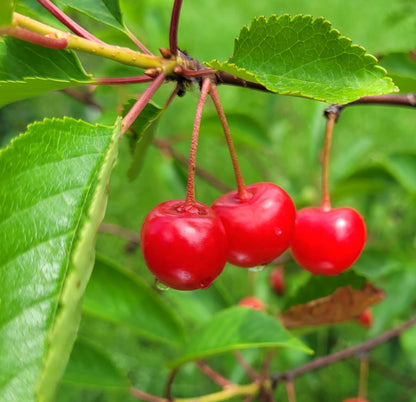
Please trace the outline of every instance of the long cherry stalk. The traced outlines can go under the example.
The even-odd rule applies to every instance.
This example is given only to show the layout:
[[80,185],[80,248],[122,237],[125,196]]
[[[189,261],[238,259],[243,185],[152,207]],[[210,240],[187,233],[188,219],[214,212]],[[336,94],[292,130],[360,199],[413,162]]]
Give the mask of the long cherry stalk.
[[322,178],[322,198],[321,207],[325,212],[331,209],[330,195],[329,188],[329,164],[330,152],[332,137],[333,129],[336,122],[337,118],[336,114],[332,113],[328,113],[325,131],[325,142],[323,155],[323,159]]
[[187,190],[186,192],[185,207],[193,207],[195,203],[195,181],[196,159],[196,154],[198,142],[200,126],[201,122],[204,105],[209,92],[212,86],[211,80],[207,77],[203,82],[197,107],[195,117],[191,141],[191,146],[189,159],[188,172]]
[[158,77],[155,78],[153,82],[149,85],[140,97],[129,111],[122,120],[121,137],[127,131],[134,121],[144,108],[157,90],[163,83],[166,77],[162,72]]
[[229,126],[226,117],[224,110],[221,103],[217,88],[214,84],[211,88],[210,94],[215,106],[221,122],[232,162],[233,167],[235,175],[237,186],[238,195],[241,200],[248,199],[249,195],[246,189],[240,167],[238,162],[238,158],[232,138]]

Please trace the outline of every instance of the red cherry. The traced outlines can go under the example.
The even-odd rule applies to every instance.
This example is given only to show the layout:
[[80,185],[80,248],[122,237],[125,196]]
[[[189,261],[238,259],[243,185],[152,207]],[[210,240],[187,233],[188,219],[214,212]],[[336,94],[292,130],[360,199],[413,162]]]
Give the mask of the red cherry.
[[238,305],[244,307],[246,307],[251,308],[256,310],[265,311],[266,307],[262,300],[254,296],[247,296],[239,301]]
[[279,294],[283,294],[285,290],[285,277],[284,268],[282,267],[276,267],[271,270],[269,278],[271,287],[275,292]]
[[144,220],[141,232],[141,247],[144,258],[149,269],[160,282],[172,288],[183,290],[193,290],[209,287],[222,271],[225,265],[228,251],[226,234],[222,224],[212,209],[202,203],[196,202],[190,206],[185,204],[185,200],[172,200],[161,203],[151,210]]
[[370,308],[366,308],[361,314],[358,319],[358,321],[362,326],[366,328],[370,328],[372,325],[374,320],[373,315],[372,309]]
[[365,223],[361,215],[356,210],[346,207],[344,208],[329,209],[317,208],[306,208],[299,211],[297,217],[291,246],[292,254],[296,262],[302,267],[315,275],[321,274],[327,276],[336,275],[347,269],[357,260],[363,249],[366,239],[366,228]]
[[213,203],[212,207],[222,221],[228,237],[229,249],[228,261],[236,266],[248,268],[266,264],[276,258],[289,247],[294,225],[296,213],[295,207],[289,195],[283,189],[272,183],[262,182],[245,187],[248,194],[247,199],[241,199],[236,190],[220,197]]

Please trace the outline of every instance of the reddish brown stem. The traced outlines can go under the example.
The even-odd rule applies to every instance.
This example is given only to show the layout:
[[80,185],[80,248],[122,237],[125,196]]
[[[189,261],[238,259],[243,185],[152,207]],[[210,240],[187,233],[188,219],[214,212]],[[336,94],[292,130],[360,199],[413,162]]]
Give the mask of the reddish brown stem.
[[138,389],[132,388],[130,390],[130,394],[134,397],[139,399],[139,400],[151,402],[169,402],[169,400],[168,399],[149,394],[145,392]]
[[239,350],[235,350],[233,353],[239,364],[250,378],[255,381],[260,379],[261,375],[250,365]]
[[288,399],[288,402],[296,402],[295,388],[294,385],[293,381],[289,380],[287,381],[286,382],[286,391]]
[[205,375],[217,384],[223,388],[224,388],[235,385],[234,383],[230,381],[214,370],[207,364],[202,360],[196,360],[195,363],[200,370]]
[[215,85],[212,85],[210,93],[212,99],[214,103],[222,125],[225,137],[231,158],[236,180],[238,195],[241,200],[249,199],[249,195],[246,189],[240,167],[238,162],[238,158],[232,138],[229,126],[226,117],[224,110],[221,103],[217,88]]
[[20,27],[13,27],[9,26],[0,29],[0,35],[6,35],[10,36],[38,45],[49,48],[58,49],[64,49],[68,46],[68,42],[66,38],[58,38],[46,36],[28,30]]
[[360,371],[359,388],[358,397],[362,399],[366,399],[367,393],[368,376],[369,366],[369,360],[367,355],[366,355],[360,359]]
[[39,4],[40,4],[47,10],[56,18],[61,22],[73,32],[79,36],[86,39],[96,42],[101,43],[105,43],[100,40],[79,25],[69,17],[49,0],[37,0]]
[[333,129],[337,118],[336,114],[332,113],[327,113],[327,119],[325,133],[325,141],[323,157],[322,180],[322,197],[321,208],[326,211],[331,209],[330,195],[329,188],[329,167],[330,151]]
[[112,85],[129,84],[138,83],[149,82],[154,80],[154,78],[146,75],[142,75],[144,76],[126,77],[104,78],[98,78],[95,80],[95,84],[102,85]]
[[121,133],[121,137],[126,132],[137,117],[141,112],[157,90],[163,83],[165,78],[166,77],[164,73],[160,73],[158,77],[155,78],[153,82],[149,85],[140,97],[126,115],[123,119],[122,124]]
[[188,175],[187,190],[186,195],[185,206],[194,206],[195,202],[195,181],[196,159],[196,153],[198,142],[199,133],[202,116],[203,109],[206,99],[211,87],[211,81],[207,77],[203,82],[195,116],[194,124],[191,141],[191,146],[189,160],[188,171]]
[[182,4],[182,0],[175,0],[174,3],[171,18],[169,34],[169,48],[172,55],[177,55],[178,47],[177,38],[179,19]]

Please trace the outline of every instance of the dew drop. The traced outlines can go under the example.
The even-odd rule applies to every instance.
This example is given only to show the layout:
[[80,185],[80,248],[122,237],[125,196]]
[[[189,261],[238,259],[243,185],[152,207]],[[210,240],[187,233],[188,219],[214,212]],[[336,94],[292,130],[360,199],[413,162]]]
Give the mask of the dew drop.
[[260,265],[262,266],[253,267],[249,268],[249,271],[254,272],[259,272],[263,271],[266,267],[266,265]]
[[156,278],[155,277],[154,286],[155,288],[160,291],[166,291],[170,289],[169,287],[161,282]]

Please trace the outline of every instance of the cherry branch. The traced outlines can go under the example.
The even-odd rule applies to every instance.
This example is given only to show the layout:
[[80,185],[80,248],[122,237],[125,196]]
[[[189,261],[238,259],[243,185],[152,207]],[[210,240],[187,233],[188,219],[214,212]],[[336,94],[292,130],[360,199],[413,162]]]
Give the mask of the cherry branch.
[[314,370],[334,363],[352,356],[362,354],[363,352],[367,352],[395,337],[399,336],[402,332],[416,324],[416,315],[403,324],[384,333],[375,338],[371,339],[360,344],[340,351],[327,356],[318,358],[306,364],[279,374],[272,375],[271,378],[274,388],[280,380],[285,380],[283,381],[291,380],[301,375]]
[[173,10],[172,10],[170,26],[169,33],[169,48],[172,55],[177,55],[178,48],[177,37],[179,21],[180,13],[182,4],[182,0],[174,0]]
[[45,37],[61,39],[67,41],[67,45],[64,49],[71,49],[110,59],[126,65],[147,69],[152,68],[158,71],[162,71],[166,74],[172,74],[174,67],[182,61],[180,58],[172,59],[166,59],[162,57],[152,55],[144,54],[126,47],[122,47],[98,42],[87,39],[71,33],[62,31],[28,17],[15,12],[13,15],[13,24],[19,27],[44,36]]

